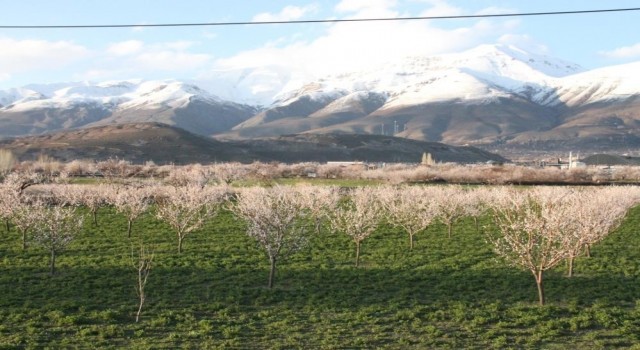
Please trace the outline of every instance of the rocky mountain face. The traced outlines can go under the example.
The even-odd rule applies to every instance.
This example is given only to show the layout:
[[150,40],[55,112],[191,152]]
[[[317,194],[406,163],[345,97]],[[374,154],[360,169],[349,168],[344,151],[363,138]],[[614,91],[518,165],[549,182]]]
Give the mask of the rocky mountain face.
[[[410,57],[372,70],[328,76],[301,84],[285,83],[286,89],[274,92],[266,107],[255,107],[222,99],[207,92],[196,84],[175,81],[145,82],[133,81],[96,84],[73,84],[35,85],[0,92],[0,137],[34,134],[64,129],[126,123],[161,122],[199,134],[219,139],[236,140],[295,134],[374,134],[461,145],[470,144],[500,151],[515,148],[529,149],[580,148],[607,149],[640,146],[640,62],[588,71],[575,64],[551,57],[533,54],[511,46],[485,45],[465,52],[431,57]],[[250,89],[252,73],[244,71],[233,81],[220,82],[220,86]],[[281,80],[293,75],[289,72],[274,72],[276,79]]]

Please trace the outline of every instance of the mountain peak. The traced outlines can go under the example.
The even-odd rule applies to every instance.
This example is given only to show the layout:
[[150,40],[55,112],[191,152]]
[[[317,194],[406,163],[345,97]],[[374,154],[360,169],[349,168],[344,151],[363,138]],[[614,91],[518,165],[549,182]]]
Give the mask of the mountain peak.
[[550,78],[561,78],[585,71],[580,65],[547,55],[534,53],[512,45],[494,44],[496,45],[482,45],[458,54],[447,55],[449,61],[456,65],[475,70],[482,73],[509,77],[524,81],[533,79],[538,81]]
[[516,46],[498,44],[496,45],[482,45],[463,52],[439,55],[406,57],[372,69],[328,76],[300,85],[296,88],[283,91],[276,95],[274,106],[283,105],[302,98],[319,99],[334,99],[339,95],[350,94],[359,91],[368,91],[389,96],[389,103],[394,106],[461,99],[473,103],[483,103],[501,97],[515,95],[538,100],[550,94],[555,87],[554,80],[583,71],[579,65],[544,55],[529,52]]

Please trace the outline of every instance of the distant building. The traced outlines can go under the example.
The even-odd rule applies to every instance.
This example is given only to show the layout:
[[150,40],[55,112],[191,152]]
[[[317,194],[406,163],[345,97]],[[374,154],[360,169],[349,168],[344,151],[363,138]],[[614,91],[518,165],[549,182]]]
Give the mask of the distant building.
[[587,166],[586,163],[579,161],[579,156],[574,158],[571,151],[569,155],[568,161],[563,161],[562,159],[558,158],[556,163],[548,162],[541,162],[540,165],[542,167],[556,167],[560,169],[584,168]]
[[431,166],[435,164],[435,162],[431,154],[431,153],[424,152],[422,156],[421,163],[424,166]]
[[570,152],[569,159],[569,161],[567,165],[567,168],[571,169],[574,168],[585,168],[586,166],[587,165],[583,162],[579,161],[579,155],[573,159],[572,152]]

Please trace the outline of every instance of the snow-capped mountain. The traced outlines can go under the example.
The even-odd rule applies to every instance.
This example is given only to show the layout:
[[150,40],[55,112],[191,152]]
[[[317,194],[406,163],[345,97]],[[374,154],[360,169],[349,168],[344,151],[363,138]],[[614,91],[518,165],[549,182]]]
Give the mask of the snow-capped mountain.
[[384,90],[392,90],[410,84],[418,83],[431,71],[466,71],[480,79],[488,78],[507,86],[515,84],[519,86],[524,82],[537,83],[541,80],[546,82],[549,77],[561,77],[582,71],[581,67],[572,63],[542,55],[530,53],[513,46],[499,45],[483,45],[465,52],[446,55],[423,57],[410,57],[394,62],[388,62],[383,66],[360,72],[345,72],[330,77],[318,76],[313,72],[305,71],[295,71],[283,66],[266,66],[228,70],[213,73],[209,81],[201,81],[197,83],[225,99],[257,105],[268,106],[275,101],[285,99],[292,92],[312,82],[324,82],[336,88],[364,90],[378,88]]
[[[561,78],[585,71],[579,65],[548,57],[528,53],[513,46],[493,45],[483,45],[465,52],[431,57],[410,57],[369,71],[344,74],[323,78],[298,90],[284,91],[277,96],[276,104],[288,103],[293,97],[320,93],[333,94],[337,91],[348,93],[359,91],[371,91],[386,94],[395,105],[419,104],[457,99],[479,102],[520,94],[524,97],[530,97],[532,89],[540,95],[556,90]],[[317,88],[310,91],[310,86]]]
[[556,91],[559,101],[570,106],[576,106],[605,101],[620,101],[640,94],[640,62],[625,64],[597,69],[579,74],[572,75],[558,81],[556,87]]
[[[431,57],[411,57],[367,71],[347,73],[323,78],[296,89],[279,93],[270,107],[220,137],[274,136],[286,132],[328,132],[391,133],[406,137],[459,143],[486,142],[531,128],[544,129],[553,126],[551,108],[560,103],[554,97],[560,82],[563,78],[585,71],[580,66],[562,60],[528,53],[512,46],[484,45],[465,52]],[[449,130],[451,125],[462,130]]]
[[640,145],[640,116],[636,116],[633,96],[640,96],[640,83],[636,76],[640,63],[588,71],[573,63],[543,55],[533,54],[512,46],[496,45],[484,45],[464,52],[430,57],[411,57],[368,71],[347,73],[322,78],[295,89],[279,93],[274,103],[267,109],[218,138],[240,138],[276,135],[289,132],[334,133],[374,133],[458,144],[529,144],[533,142],[555,142],[555,145],[582,142],[590,143],[605,139],[627,143],[637,135]]
[[[298,133],[361,133],[393,135],[416,139],[461,144],[530,144],[534,142],[595,142],[606,138],[610,142],[640,140],[640,115],[636,115],[640,101],[640,62],[588,71],[573,63],[506,45],[483,45],[464,52],[428,57],[409,57],[372,69],[314,78],[304,72],[294,72],[281,67],[264,67],[221,72],[212,80],[203,82],[159,81],[132,81],[38,85],[0,91],[0,137],[39,133],[68,128],[122,123],[159,122],[177,126],[199,134],[221,138],[248,138]],[[256,108],[240,102],[254,101]]]
[[194,85],[176,81],[122,81],[93,84],[87,82],[77,83],[42,85],[30,85],[23,88],[0,91],[0,136],[15,136],[29,134],[36,134],[61,129],[117,123],[138,122],[161,122],[201,134],[209,135],[225,131],[252,116],[256,112],[253,107],[224,101]]

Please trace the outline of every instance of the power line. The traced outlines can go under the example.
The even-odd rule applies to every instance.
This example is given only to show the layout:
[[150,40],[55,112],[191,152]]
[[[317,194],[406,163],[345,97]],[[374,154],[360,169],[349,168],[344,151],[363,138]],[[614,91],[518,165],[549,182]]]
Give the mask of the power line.
[[257,25],[294,24],[327,23],[364,22],[399,21],[427,20],[462,19],[509,17],[542,16],[587,14],[602,13],[623,12],[640,11],[640,8],[619,8],[615,9],[578,10],[572,11],[533,12],[515,13],[491,14],[463,15],[439,16],[400,17],[382,18],[331,19],[305,20],[277,21],[251,21],[227,22],[176,23],[142,24],[108,24],[86,25],[0,25],[0,29],[71,29],[94,28],[130,28],[161,27],[184,27],[207,26],[224,26]]

